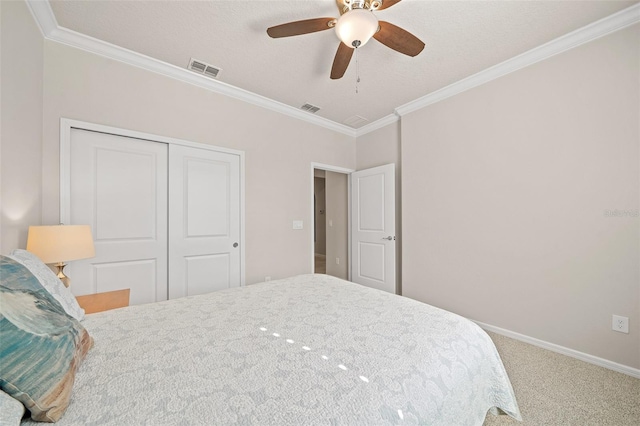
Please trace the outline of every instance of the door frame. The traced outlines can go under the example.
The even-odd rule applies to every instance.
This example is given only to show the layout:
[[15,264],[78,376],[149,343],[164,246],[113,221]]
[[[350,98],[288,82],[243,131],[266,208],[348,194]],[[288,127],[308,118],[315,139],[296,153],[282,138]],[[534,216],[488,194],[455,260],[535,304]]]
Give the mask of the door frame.
[[60,118],[60,223],[69,223],[71,206],[70,192],[71,184],[70,168],[71,146],[71,130],[76,129],[110,134],[118,136],[140,139],[169,145],[173,144],[230,154],[239,156],[240,170],[240,239],[240,285],[245,286],[245,164],[245,152],[216,146],[131,130],[65,118]]
[[[352,256],[351,249],[351,174],[357,170],[353,169],[313,162],[312,161],[310,169],[310,205],[311,217],[309,222],[311,247],[311,272],[315,274],[315,257],[314,234],[315,225],[314,210],[314,193],[315,189],[314,184],[314,170],[318,169],[347,175],[347,214],[348,218],[347,241],[347,252],[349,256],[348,262],[351,266]],[[348,267],[348,280],[351,280],[351,267]]]

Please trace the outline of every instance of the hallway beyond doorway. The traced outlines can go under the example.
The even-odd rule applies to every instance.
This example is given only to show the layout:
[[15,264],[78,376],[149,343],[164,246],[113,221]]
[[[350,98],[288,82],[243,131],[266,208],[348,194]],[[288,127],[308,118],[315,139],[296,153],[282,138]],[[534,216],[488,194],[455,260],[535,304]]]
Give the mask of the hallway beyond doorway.
[[312,164],[312,189],[313,225],[312,232],[313,240],[312,267],[314,272],[330,275],[344,279],[349,279],[349,187],[349,175],[350,171],[322,165]]
[[326,255],[316,253],[315,256],[315,273],[320,274],[326,274]]

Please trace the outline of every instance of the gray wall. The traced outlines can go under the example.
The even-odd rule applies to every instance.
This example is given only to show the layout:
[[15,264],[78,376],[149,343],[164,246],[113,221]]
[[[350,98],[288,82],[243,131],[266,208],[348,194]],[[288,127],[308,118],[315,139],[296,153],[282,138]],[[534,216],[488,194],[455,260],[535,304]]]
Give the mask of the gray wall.
[[[245,151],[246,171],[246,283],[260,282],[268,275],[275,279],[311,271],[311,247],[309,191],[309,166],[314,162],[349,168],[355,168],[355,142],[351,137],[125,64],[50,41],[43,41],[42,35],[36,33],[34,21],[23,2],[2,2],[2,87],[3,125],[12,117],[17,117],[12,126],[2,130],[2,252],[25,246],[27,227],[35,223],[56,224],[59,220],[59,120],[63,117],[236,149]],[[292,230],[292,220],[304,220],[304,230]],[[5,77],[5,65],[13,67]],[[5,50],[5,40],[7,45],[17,47]],[[13,220],[12,212],[20,213]],[[32,65],[34,74],[27,68]]]
[[[470,318],[630,366],[640,368],[640,227],[638,215],[640,183],[639,151],[640,136],[640,25],[635,25],[402,117],[403,230],[403,294]],[[621,334],[611,330],[612,313],[630,318],[630,334]],[[628,212],[621,216],[611,216],[608,211]]]
[[24,2],[9,2],[1,1],[0,6],[0,37],[1,71],[0,158],[0,253],[5,254],[18,247],[25,247],[27,235],[28,225],[39,225],[41,221],[42,138],[43,84],[43,50],[44,40],[42,35]]
[[[309,164],[315,162],[359,169],[393,162],[402,178],[402,198],[398,198],[404,232],[396,231],[403,250],[403,294],[481,321],[634,367],[640,367],[640,228],[638,216],[640,184],[639,155],[639,25],[610,35],[411,114],[358,140],[176,81],[140,69],[44,40],[23,2],[0,2],[1,92],[0,251],[4,253],[25,245],[28,225],[58,223],[58,136],[60,116],[237,149],[246,151],[247,282],[309,272],[311,232],[291,230],[292,219],[303,219],[309,227]],[[610,331],[612,313],[630,317],[630,335]]]

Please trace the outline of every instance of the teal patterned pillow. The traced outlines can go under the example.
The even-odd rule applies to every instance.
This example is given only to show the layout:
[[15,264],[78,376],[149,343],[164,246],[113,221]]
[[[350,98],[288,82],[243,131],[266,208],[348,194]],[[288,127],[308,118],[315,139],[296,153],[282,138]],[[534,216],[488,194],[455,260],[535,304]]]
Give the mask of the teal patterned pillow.
[[61,417],[69,403],[76,371],[93,343],[92,339],[79,322],[67,314],[63,308],[39,282],[27,268],[14,260],[0,255],[0,386],[2,390],[22,403],[30,412],[32,420],[55,422]]
[[23,265],[38,279],[40,283],[61,305],[69,315],[81,322],[84,318],[85,312],[79,305],[76,299],[71,292],[48,266],[43,263],[41,259],[34,254],[22,249],[15,249],[8,257]]

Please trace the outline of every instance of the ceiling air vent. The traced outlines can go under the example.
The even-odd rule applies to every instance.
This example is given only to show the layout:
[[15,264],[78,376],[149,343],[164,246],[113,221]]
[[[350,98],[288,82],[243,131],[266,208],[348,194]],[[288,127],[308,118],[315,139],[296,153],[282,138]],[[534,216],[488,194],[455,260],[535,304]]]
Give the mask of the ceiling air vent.
[[355,115],[343,121],[344,124],[347,125],[351,127],[358,127],[365,124],[366,123],[370,121],[365,118],[357,115]]
[[305,103],[305,104],[301,106],[301,109],[308,112],[315,113],[320,110],[320,107],[318,107],[308,103]]
[[210,66],[207,66],[205,70],[204,69],[204,74],[213,78],[216,78],[221,69]]
[[188,68],[189,69],[200,74],[213,78],[217,78],[217,77],[222,70],[216,67],[199,60],[191,58]]

